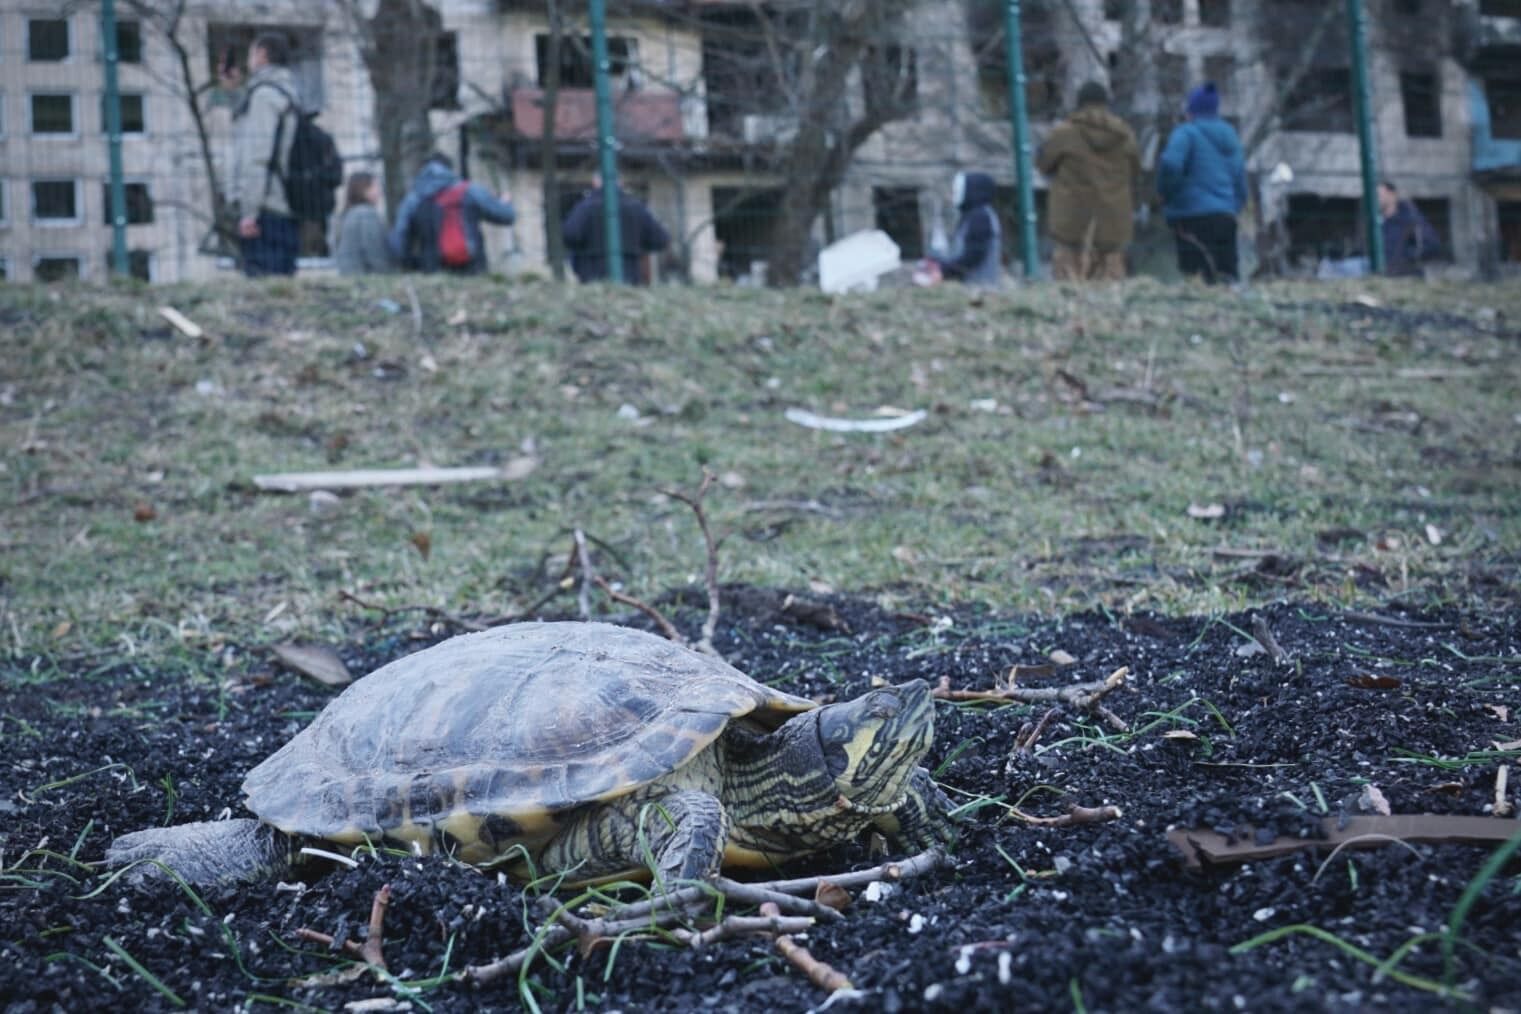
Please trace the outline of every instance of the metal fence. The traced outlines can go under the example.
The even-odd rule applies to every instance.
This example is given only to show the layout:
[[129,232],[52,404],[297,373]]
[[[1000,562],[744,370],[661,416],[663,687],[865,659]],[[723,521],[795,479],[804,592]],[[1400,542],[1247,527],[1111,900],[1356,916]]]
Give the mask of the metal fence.
[[[52,12],[20,0],[0,0],[0,269],[8,281],[104,278],[113,270],[156,282],[211,278],[237,267],[220,200],[236,96],[217,87],[219,67],[264,30],[285,33],[303,98],[335,138],[348,171],[379,174],[392,207],[428,151],[443,150],[465,175],[512,196],[518,223],[487,234],[494,270],[549,273],[564,267],[557,226],[600,170],[643,199],[674,237],[669,250],[640,267],[661,281],[812,281],[818,249],[861,230],[882,229],[909,263],[948,244],[958,218],[949,183],[959,169],[993,175],[1005,258],[1013,275],[1045,275],[1050,257],[1047,182],[1029,164],[1085,79],[1104,81],[1144,152],[1129,270],[1173,277],[1173,240],[1158,214],[1153,168],[1189,87],[1212,78],[1248,152],[1251,201],[1240,217],[1244,268],[1253,274],[1338,274],[1378,267],[1382,234],[1373,184],[1387,176],[1431,223],[1440,242],[1428,269],[1493,275],[1521,262],[1521,10],[1511,0],[1350,0],[1334,5],[1298,0],[964,0],[938,4],[867,0],[865,29],[831,35],[830,5],[693,2],[660,5],[538,2],[391,2],[422,26],[395,39],[348,0],[260,4],[133,0],[69,4]],[[301,271],[327,272],[342,199],[332,221],[303,226]]]

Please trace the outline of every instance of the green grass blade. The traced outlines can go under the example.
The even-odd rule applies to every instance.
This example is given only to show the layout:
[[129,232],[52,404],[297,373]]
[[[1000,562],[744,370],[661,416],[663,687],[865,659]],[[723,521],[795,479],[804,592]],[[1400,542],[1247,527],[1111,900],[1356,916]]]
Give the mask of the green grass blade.
[[102,942],[140,977],[176,1007],[186,1007],[185,1001],[144,966],[111,937],[104,937]]

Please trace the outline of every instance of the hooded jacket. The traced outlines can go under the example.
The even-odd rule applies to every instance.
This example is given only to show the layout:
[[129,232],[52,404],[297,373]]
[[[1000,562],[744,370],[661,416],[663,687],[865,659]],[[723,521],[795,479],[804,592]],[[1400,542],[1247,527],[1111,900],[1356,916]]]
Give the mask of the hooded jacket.
[[1234,128],[1216,116],[1197,115],[1173,130],[1159,162],[1158,187],[1164,202],[1164,214],[1167,220],[1216,214],[1236,215],[1246,203],[1247,195],[1242,146]]
[[[295,134],[299,109],[299,92],[292,72],[285,66],[267,64],[251,75],[233,114],[232,158],[228,186],[228,196],[243,217],[256,217],[261,210],[288,217],[290,213],[282,182],[271,165],[285,166]],[[278,133],[280,149],[274,150]]]
[[995,183],[989,175],[979,172],[962,173],[963,194],[959,207],[962,214],[951,240],[951,248],[946,256],[933,258],[940,267],[944,276],[974,285],[997,286],[1002,280],[1001,245],[1001,227],[994,207]]
[[1080,247],[1089,244],[1100,253],[1121,250],[1133,239],[1133,184],[1140,171],[1139,149],[1133,132],[1127,123],[1100,104],[1084,105],[1052,130],[1040,152],[1036,165],[1049,181],[1048,226],[1051,236],[1060,243]]
[[[414,237],[410,235],[417,212],[424,202],[433,200],[439,193],[462,181],[452,169],[436,161],[429,161],[421,169],[399,207],[389,238],[389,245],[394,259],[405,266],[424,270],[437,270],[437,250],[423,249],[419,258],[416,251],[409,252],[409,240],[417,239],[423,247],[436,244],[436,237]],[[516,219],[514,206],[502,201],[480,184],[470,183],[461,203],[462,220],[471,261],[465,270],[473,273],[484,271],[487,265],[484,242],[480,224],[482,220],[510,226]]]

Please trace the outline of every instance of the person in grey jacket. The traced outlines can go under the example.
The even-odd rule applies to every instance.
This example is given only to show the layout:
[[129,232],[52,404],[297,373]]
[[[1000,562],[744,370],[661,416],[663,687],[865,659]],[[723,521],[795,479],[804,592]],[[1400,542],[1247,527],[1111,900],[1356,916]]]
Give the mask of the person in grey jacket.
[[[287,203],[283,184],[272,167],[286,165],[295,130],[298,88],[288,65],[290,49],[286,36],[271,32],[258,35],[248,49],[247,64],[250,75],[233,112],[233,146],[227,196],[237,209],[237,229],[245,275],[295,274],[299,242],[299,226]],[[234,67],[225,68],[222,75],[223,85],[235,89],[240,75]],[[283,118],[287,127],[280,129]]]
[[[464,181],[454,172],[452,161],[445,155],[435,152],[422,167],[396,213],[389,239],[391,253],[405,269],[429,272],[447,270],[459,273],[478,273],[486,271],[487,260],[481,225],[482,220],[510,226],[516,217],[510,193],[504,191],[498,197],[479,184]],[[459,209],[468,248],[468,264],[450,268],[441,262],[438,239],[443,220],[437,201],[462,183],[463,189],[459,197]]]
[[390,272],[394,266],[389,247],[386,226],[379,212],[381,189],[378,179],[369,172],[356,172],[349,177],[345,192],[345,208],[340,219],[336,247],[336,265],[340,276]]

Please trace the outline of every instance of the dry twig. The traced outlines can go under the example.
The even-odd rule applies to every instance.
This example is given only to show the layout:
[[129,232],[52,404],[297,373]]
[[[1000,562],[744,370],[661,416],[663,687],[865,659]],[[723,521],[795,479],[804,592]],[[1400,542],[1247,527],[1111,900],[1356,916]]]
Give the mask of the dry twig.
[[720,610],[719,591],[717,577],[717,544],[713,536],[702,502],[716,477],[709,469],[704,467],[702,480],[695,495],[690,496],[679,491],[669,490],[665,494],[687,504],[693,511],[704,539],[706,550],[705,582],[709,601],[709,611],[702,628],[702,634],[695,647],[699,650],[712,655],[718,655],[713,643]]
[[665,637],[680,644],[687,644],[686,640],[681,634],[660,611],[653,606],[634,597],[615,590],[606,579],[599,576],[594,581],[613,601],[633,607],[643,613],[656,623]]
[[1030,825],[1050,827],[1067,827],[1085,824],[1100,823],[1118,819],[1123,815],[1119,807],[1107,804],[1097,807],[1085,807],[1074,804],[1070,806],[1066,814],[1054,817],[1041,817],[1027,814],[1017,808],[1011,810],[1013,815]]
[[[774,943],[776,948],[793,966],[806,975],[810,982],[831,993],[841,989],[852,989],[853,985],[847,977],[826,963],[814,957],[807,948],[793,940],[790,936],[783,934],[776,936]],[[779,916],[778,907],[770,902],[761,906],[762,915],[774,918]]]
[[[538,933],[533,944],[485,964],[467,967],[455,975],[457,980],[480,986],[517,973],[544,953],[576,939],[585,943],[641,931],[652,931],[689,918],[695,910],[708,907],[718,895],[731,902],[773,904],[779,917],[783,909],[809,921],[844,919],[840,912],[810,900],[823,882],[846,888],[861,887],[875,881],[897,881],[920,876],[939,868],[947,858],[936,848],[901,861],[885,863],[868,870],[743,885],[724,878],[653,896],[647,900],[619,907],[611,917],[585,919],[560,909],[555,914],[556,925]],[[695,946],[710,941],[674,934]],[[714,940],[737,934],[738,929],[721,932]]]
[[1120,732],[1129,732],[1129,725],[1101,702],[1104,697],[1123,685],[1129,673],[1128,667],[1120,667],[1104,680],[1053,688],[1028,688],[1013,686],[992,690],[955,690],[950,687],[949,677],[942,677],[932,694],[938,699],[956,701],[1014,702],[1031,704],[1057,702],[1096,714]]
[[1288,655],[1276,640],[1266,621],[1260,613],[1254,613],[1252,617],[1252,630],[1254,638],[1270,656],[1275,664],[1281,665],[1288,660]]
[[[366,941],[362,945],[350,940],[345,940],[336,945],[343,953],[382,971],[388,970],[383,954],[383,924],[391,896],[391,884],[384,884],[376,893],[373,899]],[[295,932],[299,938],[331,948],[335,947],[335,937],[302,926]]]
[[437,607],[419,605],[415,606],[387,607],[366,601],[346,590],[340,590],[338,596],[341,601],[347,601],[368,610],[380,612],[383,618],[406,612],[420,611],[431,618],[450,624],[470,632],[486,631],[490,626],[509,621],[513,617],[500,617],[488,622],[469,620],[454,615]]

